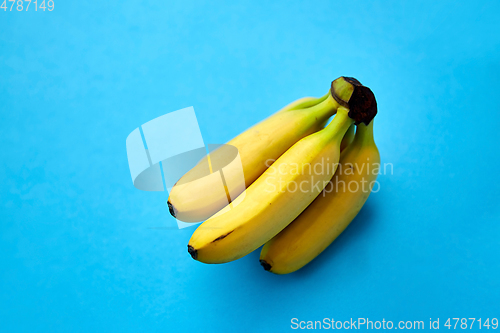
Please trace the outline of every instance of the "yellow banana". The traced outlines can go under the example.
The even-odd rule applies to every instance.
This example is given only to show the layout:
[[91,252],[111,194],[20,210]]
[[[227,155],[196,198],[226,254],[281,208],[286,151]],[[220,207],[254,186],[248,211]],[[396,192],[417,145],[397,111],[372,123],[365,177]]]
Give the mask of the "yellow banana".
[[[186,222],[199,222],[205,220],[224,207],[262,174],[268,166],[296,142],[302,138],[323,128],[326,122],[336,111],[340,104],[328,94],[320,98],[307,97],[295,101],[268,118],[247,130],[227,143],[231,146],[237,148],[241,162],[241,166],[237,163],[231,163],[232,157],[226,146],[212,152],[181,178],[172,189],[168,200],[169,212],[179,220]],[[224,190],[220,187],[221,177],[215,165],[224,166],[223,174],[225,179]]]
[[340,144],[348,128],[356,121],[370,121],[377,111],[372,106],[374,98],[370,90],[360,84],[356,79],[341,78],[332,83],[332,93],[326,100],[333,99],[333,95],[350,108],[339,107],[337,114],[327,127],[300,140],[288,150],[252,184],[247,188],[243,201],[238,202],[243,195],[236,198],[234,207],[226,207],[199,226],[189,241],[188,250],[194,259],[207,263],[224,263],[243,257],[271,239],[292,221],[315,199],[332,177],[338,164],[340,152]]
[[367,199],[376,180],[380,165],[380,156],[373,138],[373,120],[368,125],[362,124],[358,125],[354,140],[342,153],[340,159],[340,164],[334,177],[321,194],[289,225],[271,240],[265,244],[261,251],[260,262],[265,269],[277,274],[286,274],[298,270],[311,261],[335,240],[341,232],[345,229],[358,213]]

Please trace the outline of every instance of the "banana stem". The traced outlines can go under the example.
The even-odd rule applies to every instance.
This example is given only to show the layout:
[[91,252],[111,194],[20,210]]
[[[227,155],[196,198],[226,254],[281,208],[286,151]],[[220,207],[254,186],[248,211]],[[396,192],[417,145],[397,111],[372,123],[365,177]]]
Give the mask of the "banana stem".
[[328,95],[321,98],[322,100],[324,97],[324,100],[317,104],[309,107],[305,108],[307,110],[308,114],[312,113],[316,113],[316,117],[323,118],[324,116],[328,116],[329,117],[335,114],[336,114],[339,105],[336,100],[332,97],[330,93],[328,93]]
[[343,151],[347,146],[351,144],[354,139],[355,133],[355,125],[353,124],[352,123],[344,135],[343,139],[342,139],[340,147],[341,151]]
[[374,140],[373,131],[373,124],[374,120],[372,120],[367,126],[363,123],[358,124],[357,127],[355,137],[353,143],[354,144],[365,144],[363,145],[375,144]]
[[321,103],[325,101],[330,94],[330,90],[329,92],[321,97],[308,101],[301,103],[299,107],[293,108],[290,110],[303,109],[308,109]]
[[313,105],[306,106],[309,107],[319,104],[324,101],[331,95],[330,90],[326,93],[326,94],[316,100],[316,103]]
[[333,139],[338,137],[339,141],[345,134],[349,128],[355,121],[348,116],[349,110],[343,107],[338,107],[336,115],[328,126],[324,130],[329,132],[333,134]]

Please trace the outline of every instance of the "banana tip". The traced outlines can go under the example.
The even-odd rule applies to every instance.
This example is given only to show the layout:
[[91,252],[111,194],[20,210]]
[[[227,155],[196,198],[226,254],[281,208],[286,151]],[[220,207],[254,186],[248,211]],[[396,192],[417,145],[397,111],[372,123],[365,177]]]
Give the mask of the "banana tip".
[[190,245],[188,245],[188,251],[192,258],[196,260],[197,258],[197,254],[198,254],[196,249]]
[[171,201],[167,201],[167,203],[169,210],[170,214],[175,218],[176,217],[176,213],[174,207],[170,202]]
[[266,271],[270,271],[272,267],[271,265],[264,260],[260,260],[259,259],[260,263]]

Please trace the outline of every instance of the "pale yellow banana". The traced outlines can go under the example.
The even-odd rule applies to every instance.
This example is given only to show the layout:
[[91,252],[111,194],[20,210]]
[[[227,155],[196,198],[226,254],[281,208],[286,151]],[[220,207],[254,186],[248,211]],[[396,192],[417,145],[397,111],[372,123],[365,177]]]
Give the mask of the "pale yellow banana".
[[[180,179],[172,189],[168,201],[170,213],[179,220],[186,222],[199,222],[205,220],[224,207],[262,174],[272,162],[282,155],[285,151],[302,138],[323,128],[326,122],[336,111],[339,105],[337,101],[328,94],[320,98],[307,97],[295,101],[268,118],[247,130],[227,143],[237,149],[241,162],[241,167],[238,160],[231,163],[232,157],[224,147],[213,151]],[[220,185],[221,176],[213,166],[214,164],[225,165],[223,172],[225,184],[230,184],[222,190]]]
[[340,159],[340,164],[334,177],[321,194],[289,225],[271,240],[265,244],[261,251],[260,262],[265,269],[277,274],[285,274],[293,272],[301,268],[312,260],[334,241],[356,216],[366,201],[373,187],[378,188],[375,183],[380,165],[380,156],[373,137],[373,120],[368,125],[362,124],[358,125],[354,140],[342,153]]

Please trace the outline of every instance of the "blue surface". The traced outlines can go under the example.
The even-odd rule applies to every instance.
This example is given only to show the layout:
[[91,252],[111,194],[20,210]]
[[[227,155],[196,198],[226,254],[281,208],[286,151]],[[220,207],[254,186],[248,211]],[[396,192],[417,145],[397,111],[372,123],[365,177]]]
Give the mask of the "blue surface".
[[[500,278],[499,149],[500,30],[498,2],[413,1],[393,2],[312,2],[307,5],[291,1],[268,4],[255,2],[214,2],[68,1],[56,1],[54,12],[0,12],[0,203],[0,331],[13,332],[165,331],[174,332],[286,331],[291,329],[291,319],[308,320],[366,318],[373,320],[442,320],[451,317],[500,318]],[[285,277],[265,272],[258,263],[258,251],[230,264],[209,266],[192,260],[185,249],[193,228],[178,230],[165,205],[166,194],[140,191],[132,187],[125,149],[125,137],[139,125],[170,111],[194,105],[205,142],[223,143],[287,103],[305,95],[323,96],[332,80],[341,75],[355,76],[375,92],[379,108],[374,134],[384,162],[394,164],[394,175],[380,175],[381,191],[372,195],[361,213],[335,243],[307,268]]]

